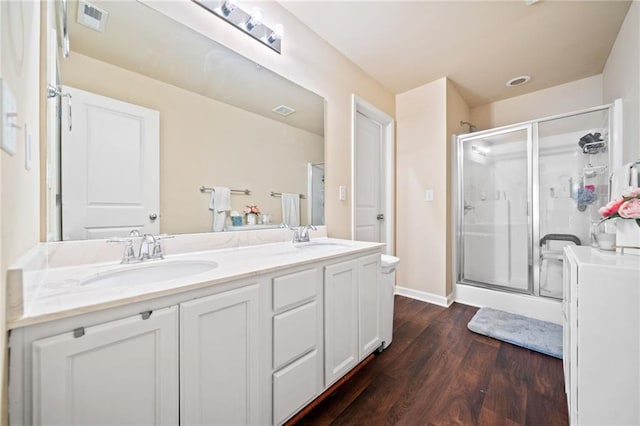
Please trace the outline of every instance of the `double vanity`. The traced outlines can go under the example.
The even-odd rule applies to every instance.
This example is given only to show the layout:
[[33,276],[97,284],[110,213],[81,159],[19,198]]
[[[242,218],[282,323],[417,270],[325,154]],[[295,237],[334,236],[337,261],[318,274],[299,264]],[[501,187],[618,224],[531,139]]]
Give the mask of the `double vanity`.
[[164,242],[166,259],[129,265],[119,264],[122,248],[109,246],[103,240],[45,244],[33,250],[9,275],[10,376],[10,425],[66,424],[282,424],[392,337],[382,335],[381,315],[384,310],[381,285],[380,244],[326,238],[324,229],[312,233],[310,243],[292,244],[290,230],[182,235]]

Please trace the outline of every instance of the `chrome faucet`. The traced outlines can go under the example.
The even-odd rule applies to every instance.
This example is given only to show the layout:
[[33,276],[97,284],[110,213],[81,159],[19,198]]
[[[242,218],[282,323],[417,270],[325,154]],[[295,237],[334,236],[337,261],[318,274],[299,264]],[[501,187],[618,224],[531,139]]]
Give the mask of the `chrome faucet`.
[[162,240],[175,237],[171,235],[162,235],[154,236],[150,234],[145,234],[142,236],[137,256],[135,253],[134,244],[134,239],[140,237],[140,233],[135,229],[130,232],[129,238],[113,238],[106,241],[109,243],[125,244],[125,249],[121,263],[126,264],[137,263],[152,260],[160,260],[164,258],[161,242]]
[[306,226],[290,227],[288,228],[294,231],[293,238],[293,243],[309,242],[310,240],[309,233],[309,229],[316,230],[318,229],[313,225],[304,225]]

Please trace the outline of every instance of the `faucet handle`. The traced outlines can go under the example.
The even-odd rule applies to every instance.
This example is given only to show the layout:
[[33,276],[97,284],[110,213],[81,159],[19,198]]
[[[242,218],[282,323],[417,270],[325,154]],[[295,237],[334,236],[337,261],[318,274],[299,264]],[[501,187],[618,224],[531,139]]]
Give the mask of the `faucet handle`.
[[130,263],[134,263],[138,261],[138,259],[135,254],[135,251],[133,245],[133,238],[112,238],[107,240],[107,243],[114,244],[125,244],[125,248],[122,259],[121,263],[125,264]]
[[150,259],[164,259],[163,253],[162,240],[175,238],[175,235],[162,234],[157,236],[153,237],[153,245],[151,250]]

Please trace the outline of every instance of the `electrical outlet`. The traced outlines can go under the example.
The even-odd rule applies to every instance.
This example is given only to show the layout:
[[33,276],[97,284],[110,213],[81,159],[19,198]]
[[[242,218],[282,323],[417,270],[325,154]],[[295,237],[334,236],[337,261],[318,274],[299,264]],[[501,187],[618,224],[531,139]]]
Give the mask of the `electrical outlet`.
[[425,191],[425,201],[433,201],[434,199],[434,194],[433,189],[428,189],[426,190]]
[[4,151],[11,155],[15,155],[17,147],[17,131],[19,127],[18,125],[17,106],[16,99],[11,90],[4,80],[0,80],[0,115],[1,121],[0,146]]

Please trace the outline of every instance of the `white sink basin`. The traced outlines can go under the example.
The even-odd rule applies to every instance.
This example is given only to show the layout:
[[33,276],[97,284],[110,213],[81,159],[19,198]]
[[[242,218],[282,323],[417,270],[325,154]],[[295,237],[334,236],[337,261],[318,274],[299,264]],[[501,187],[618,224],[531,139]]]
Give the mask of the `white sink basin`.
[[335,249],[352,247],[352,245],[347,243],[338,242],[332,241],[309,241],[311,242],[298,243],[294,243],[294,247],[298,249],[308,250],[309,249],[328,249],[335,248]]
[[124,269],[112,270],[95,274],[83,279],[80,284],[85,285],[116,286],[114,285],[135,286],[149,284],[172,280],[202,273],[212,270],[218,266],[217,262],[194,260],[171,261],[164,260],[153,263],[132,265],[121,267]]

